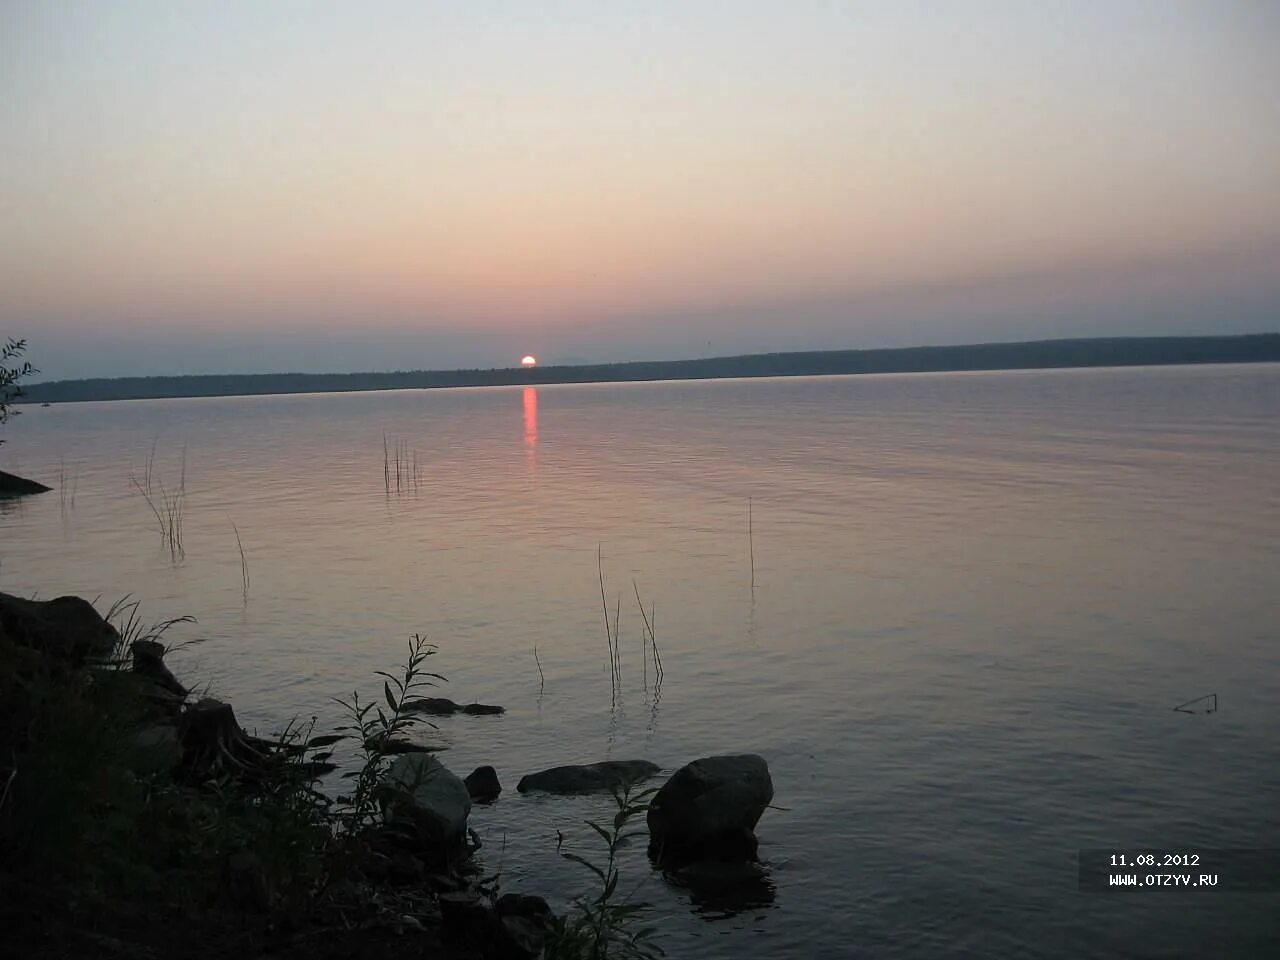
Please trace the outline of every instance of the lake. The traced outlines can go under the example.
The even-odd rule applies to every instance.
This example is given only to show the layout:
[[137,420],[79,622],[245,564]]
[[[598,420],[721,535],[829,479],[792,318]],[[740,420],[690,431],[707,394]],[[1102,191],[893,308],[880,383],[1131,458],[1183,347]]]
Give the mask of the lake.
[[[314,714],[322,731],[341,721],[333,696],[381,693],[372,671],[395,668],[414,632],[439,645],[430,666],[450,679],[436,695],[506,705],[504,717],[443,717],[429,737],[450,747],[441,757],[459,775],[491,762],[507,792],[472,815],[487,873],[501,869],[504,890],[549,893],[557,904],[590,888],[585,871],[555,855],[557,829],[574,851],[594,852],[582,819],[612,817],[612,800],[517,795],[519,776],[556,764],[643,757],[672,770],[702,755],[756,751],[769,761],[776,797],[757,829],[770,881],[744,902],[706,900],[665,882],[637,848],[626,857],[622,887],[653,906],[670,957],[1258,957],[1280,948],[1280,893],[1153,889],[1084,893],[1076,889],[1079,848],[1280,848],[1280,365],[1251,365],[668,382],[115,402],[28,407],[5,428],[0,466],[62,488],[0,506],[0,589],[11,593],[136,599],[147,621],[193,614],[200,623],[174,628],[170,642],[207,638],[170,656],[174,671],[233,703],[242,722],[265,733]],[[182,552],[172,550],[131,477],[173,493],[183,481]],[[665,675],[659,691],[644,649],[636,591],[651,608]],[[599,579],[621,634],[621,687],[612,689]],[[1175,705],[1216,692],[1217,713],[1178,713]]]

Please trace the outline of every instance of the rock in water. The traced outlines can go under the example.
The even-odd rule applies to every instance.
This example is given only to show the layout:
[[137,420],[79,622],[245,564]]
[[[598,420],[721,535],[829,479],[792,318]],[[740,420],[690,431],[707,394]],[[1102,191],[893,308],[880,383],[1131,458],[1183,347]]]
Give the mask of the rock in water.
[[402,706],[405,711],[438,716],[445,716],[460,713],[472,715],[497,715],[505,712],[505,708],[497,705],[491,705],[476,703],[461,705],[447,698],[418,698],[406,701]]
[[38,482],[2,471],[0,471],[0,496],[17,496],[48,492],[51,488]]
[[562,794],[574,794],[600,792],[643,780],[656,774],[660,769],[656,764],[641,760],[626,761],[607,761],[584,765],[568,765],[552,768],[522,777],[517,786],[518,792],[539,791]]
[[480,803],[487,803],[493,801],[500,795],[502,788],[494,767],[486,765],[479,767],[463,780],[473,801]]
[[117,630],[99,615],[89,602],[77,596],[65,596],[46,601],[28,600],[0,592],[0,637],[6,637],[12,642],[37,649],[47,655],[77,663],[89,657],[107,657],[114,651],[120,639]]
[[650,850],[662,860],[729,859],[753,859],[755,854],[754,828],[773,797],[773,786],[766,762],[757,754],[705,757],[689,764],[677,771],[651,800],[647,818],[651,837]]
[[391,765],[383,779],[385,819],[402,818],[412,822],[425,845],[446,851],[455,850],[465,845],[467,821],[472,805],[470,794],[463,782],[431,755],[416,753],[399,756]]

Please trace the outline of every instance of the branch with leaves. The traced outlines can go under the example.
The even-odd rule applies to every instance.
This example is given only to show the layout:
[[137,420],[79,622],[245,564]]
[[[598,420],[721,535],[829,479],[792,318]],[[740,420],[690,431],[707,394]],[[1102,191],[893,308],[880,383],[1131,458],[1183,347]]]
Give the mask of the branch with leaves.
[[[11,367],[7,363],[20,357],[26,349],[26,340],[8,338],[0,349],[0,424],[5,423],[11,415],[17,415],[19,411],[10,409],[12,402],[23,395],[23,391],[16,385],[19,380],[39,372],[30,362],[23,362],[19,365]],[[0,444],[5,442],[0,438]]]

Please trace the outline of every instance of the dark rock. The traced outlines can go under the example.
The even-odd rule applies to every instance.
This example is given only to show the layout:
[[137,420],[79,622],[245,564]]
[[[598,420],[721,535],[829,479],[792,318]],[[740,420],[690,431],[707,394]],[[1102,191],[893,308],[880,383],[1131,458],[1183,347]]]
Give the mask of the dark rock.
[[0,471],[0,496],[12,496],[27,495],[48,492],[51,488],[42,484],[4,471]]
[[130,645],[133,656],[132,669],[134,673],[147,678],[163,689],[181,698],[186,698],[188,690],[178,681],[163,661],[165,647],[157,641],[139,640]]
[[545,899],[539,896],[508,893],[499,897],[494,905],[494,912],[498,917],[517,916],[543,921],[548,920],[553,916],[551,908]]
[[546,940],[547,926],[540,921],[521,916],[505,916],[498,920],[498,940],[500,955],[515,960],[533,959],[542,956]]
[[226,886],[228,897],[234,905],[242,909],[263,912],[270,908],[272,899],[263,866],[256,854],[250,851],[239,851],[228,858],[226,872]]
[[473,801],[481,803],[490,803],[500,795],[502,788],[494,767],[485,765],[477,768],[463,780]]
[[166,724],[156,724],[137,731],[133,738],[133,753],[129,760],[129,765],[133,772],[140,775],[172,770],[181,762],[183,754],[178,730],[175,726]]
[[380,736],[368,738],[365,745],[370,751],[380,753],[384,755],[400,755],[410,753],[419,753],[438,752],[448,749],[444,746],[420,744],[396,737],[388,738]]
[[505,712],[505,707],[475,703],[461,705],[447,698],[419,698],[407,701],[403,705],[403,709],[412,712],[441,716],[463,713],[471,715],[490,715],[501,714]]
[[384,816],[389,820],[397,818],[407,820],[413,824],[422,843],[428,847],[445,852],[458,850],[465,846],[467,821],[471,806],[471,798],[464,783],[430,754],[407,754],[396,759],[391,765],[382,782]]
[[651,800],[647,817],[651,837],[649,850],[661,860],[748,859],[755,857],[756,845],[753,829],[773,797],[773,788],[766,762],[757,755],[745,754],[704,758],[690,763],[676,772]]
[[388,856],[388,871],[390,882],[398,884],[409,884],[422,881],[426,873],[426,867],[421,859],[405,851],[397,851]]
[[101,617],[89,602],[79,597],[65,596],[46,601],[28,600],[0,592],[0,638],[6,637],[13,643],[34,648],[50,656],[78,663],[89,657],[102,658],[112,654],[121,638],[113,626]]
[[655,774],[661,769],[656,764],[641,760],[626,761],[607,761],[584,765],[568,765],[552,768],[522,777],[517,786],[518,792],[539,791],[563,794],[573,794],[599,792],[638,782]]
[[452,715],[461,709],[460,705],[447,698],[419,698],[405,701],[402,706],[405,711],[421,713],[432,715]]
[[473,936],[486,937],[492,928],[493,918],[487,903],[480,894],[472,890],[453,891],[438,894],[438,904],[444,926],[454,932]]
[[675,871],[673,875],[678,881],[707,893],[725,892],[744,887],[753,887],[761,883],[767,875],[765,868],[758,863],[748,860],[703,860],[690,863]]

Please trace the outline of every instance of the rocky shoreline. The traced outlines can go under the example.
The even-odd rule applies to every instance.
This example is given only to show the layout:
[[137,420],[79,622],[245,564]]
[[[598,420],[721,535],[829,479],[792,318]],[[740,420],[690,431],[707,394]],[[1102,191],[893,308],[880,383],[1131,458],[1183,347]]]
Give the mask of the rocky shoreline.
[[[160,634],[118,629],[80,597],[36,601],[0,594],[0,670],[3,686],[3,797],[0,801],[2,922],[29,956],[384,956],[389,943],[433,956],[467,958],[560,958],[652,955],[631,923],[632,907],[611,899],[617,880],[614,856],[632,820],[646,822],[652,866],[680,885],[714,889],[761,882],[754,829],[774,794],[767,763],[755,754],[701,758],[678,769],[656,789],[642,789],[662,768],[644,759],[561,766],[521,776],[516,791],[558,794],[613,793],[619,808],[612,828],[592,825],[608,847],[603,867],[564,853],[599,875],[604,891],[575,914],[557,916],[542,897],[501,891],[497,878],[482,877],[476,835],[467,825],[473,804],[493,803],[503,791],[497,771],[486,765],[461,778],[408,736],[419,716],[501,713],[502,707],[414,696],[427,650],[418,637],[402,675],[384,673],[384,704],[349,703],[353,721],[331,735],[293,729],[270,741],[243,730],[230,703],[194,697],[166,665]],[[356,761],[339,772],[333,750],[339,743],[356,748]],[[198,943],[175,942],[198,930]],[[340,776],[342,796],[330,796]]]

